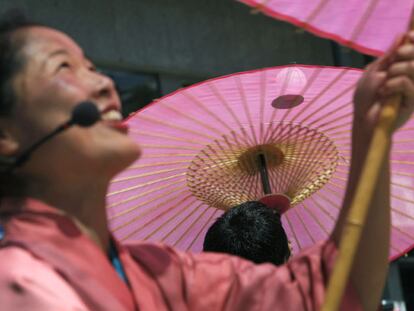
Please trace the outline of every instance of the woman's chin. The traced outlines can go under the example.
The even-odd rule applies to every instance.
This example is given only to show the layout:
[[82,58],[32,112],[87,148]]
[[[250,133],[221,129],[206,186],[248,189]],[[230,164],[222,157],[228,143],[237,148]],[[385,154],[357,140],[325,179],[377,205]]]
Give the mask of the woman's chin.
[[118,174],[124,170],[140,158],[141,154],[141,150],[138,145],[134,143],[135,144],[129,144],[128,148],[123,148],[120,153],[117,153],[115,158],[111,159],[107,165],[111,168],[112,173],[114,176]]
[[127,168],[129,166],[139,159],[141,156],[142,152],[138,145],[136,144],[134,144],[133,148],[130,149],[128,153],[128,154],[125,155],[125,162],[126,164],[124,168],[123,169]]

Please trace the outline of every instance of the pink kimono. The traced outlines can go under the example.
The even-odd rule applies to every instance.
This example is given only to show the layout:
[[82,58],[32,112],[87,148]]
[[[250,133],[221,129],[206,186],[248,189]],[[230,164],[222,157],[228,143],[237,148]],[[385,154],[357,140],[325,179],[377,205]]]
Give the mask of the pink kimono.
[[[320,244],[290,260],[288,264],[278,267],[268,264],[257,265],[239,258],[226,255],[209,253],[195,254],[178,252],[166,246],[146,243],[138,243],[123,245],[116,244],[121,263],[128,279],[127,283],[123,281],[112,266],[106,254],[91,240],[79,231],[78,227],[67,217],[62,215],[55,209],[35,200],[14,201],[7,198],[0,207],[0,222],[6,233],[0,244],[0,310],[65,311],[74,310],[107,311],[147,310],[151,311],[184,310],[208,311],[215,310],[319,310],[324,299],[327,280],[336,254],[335,245],[330,241]],[[342,310],[362,310],[354,291],[348,286]]]

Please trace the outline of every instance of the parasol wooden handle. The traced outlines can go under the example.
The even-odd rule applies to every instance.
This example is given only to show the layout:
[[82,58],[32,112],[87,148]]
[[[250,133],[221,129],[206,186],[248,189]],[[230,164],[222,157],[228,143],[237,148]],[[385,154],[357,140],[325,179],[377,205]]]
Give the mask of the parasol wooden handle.
[[[361,239],[362,231],[366,222],[369,206],[372,200],[375,185],[377,181],[384,159],[387,150],[391,142],[391,130],[396,120],[401,101],[401,95],[396,95],[388,99],[382,108],[379,121],[375,128],[373,136],[361,175],[349,210],[340,241],[338,257],[333,270],[328,286],[327,297],[321,311],[338,311],[354,261],[356,252]],[[408,29],[414,31],[414,12],[413,10]]]
[[338,310],[340,305],[354,260],[356,251],[360,241],[363,228],[366,221],[369,206],[372,199],[373,193],[386,152],[390,143],[391,129],[397,116],[400,102],[402,96],[395,96],[386,102],[381,112],[380,120],[374,131],[373,136],[357,188],[345,223],[340,242],[338,257],[334,267],[332,275],[330,279],[325,303],[322,309],[324,311],[331,311]]

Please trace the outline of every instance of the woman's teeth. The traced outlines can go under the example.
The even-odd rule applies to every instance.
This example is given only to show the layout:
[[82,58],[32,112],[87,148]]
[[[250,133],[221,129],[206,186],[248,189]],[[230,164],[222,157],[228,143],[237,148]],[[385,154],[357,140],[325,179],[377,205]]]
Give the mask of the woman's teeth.
[[120,112],[116,110],[111,110],[107,112],[102,114],[101,117],[102,120],[107,121],[120,121],[122,120],[122,116]]

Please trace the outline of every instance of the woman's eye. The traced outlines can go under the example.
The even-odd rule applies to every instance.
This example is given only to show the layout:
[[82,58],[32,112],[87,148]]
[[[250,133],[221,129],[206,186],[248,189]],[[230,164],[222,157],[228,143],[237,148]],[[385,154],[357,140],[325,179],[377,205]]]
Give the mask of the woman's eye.
[[71,66],[69,62],[63,62],[59,64],[58,69],[58,70],[68,68],[72,67]]

